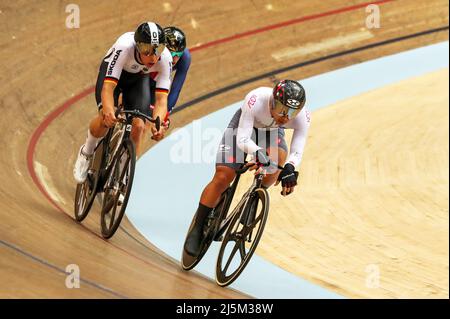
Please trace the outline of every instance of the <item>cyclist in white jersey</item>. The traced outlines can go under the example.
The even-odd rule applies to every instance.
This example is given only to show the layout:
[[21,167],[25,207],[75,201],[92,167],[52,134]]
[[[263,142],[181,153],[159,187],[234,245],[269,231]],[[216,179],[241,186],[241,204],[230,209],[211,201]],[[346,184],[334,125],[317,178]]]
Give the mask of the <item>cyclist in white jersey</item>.
[[[122,100],[125,110],[132,110],[136,109],[149,116],[158,117],[163,120],[167,112],[167,99],[171,83],[170,75],[172,70],[172,57],[169,51],[165,46],[165,37],[164,32],[160,25],[152,22],[145,22],[140,24],[135,32],[128,32],[120,36],[115,43],[108,51],[101,64],[97,80],[95,94],[99,114],[90,123],[86,142],[80,148],[77,160],[73,171],[75,180],[79,183],[83,183],[86,178],[90,160],[98,142],[117,121],[115,114],[115,108],[118,104],[119,95],[122,94]],[[133,118],[131,137],[135,144],[137,154],[139,154],[141,138],[144,132],[145,124],[141,118]],[[150,74],[156,83],[155,94],[155,106],[153,112],[150,108],[151,102],[151,95]],[[159,140],[164,137],[165,129],[163,125],[158,131],[152,124],[152,139]]]
[[[221,195],[231,183],[236,175],[235,171],[241,167],[244,162],[246,154],[253,154],[253,161],[245,165],[255,169],[266,165],[267,174],[263,180],[263,187],[269,188],[273,183],[282,184],[281,195],[286,196],[293,192],[297,183],[298,173],[294,168],[300,165],[310,123],[310,114],[304,106],[306,101],[305,89],[297,82],[290,80],[282,80],[277,83],[273,89],[268,87],[260,87],[248,93],[241,108],[235,113],[224,134],[216,158],[216,169],[213,179],[205,188],[202,193],[193,226],[190,230],[186,240],[184,249],[192,256],[198,256],[203,238],[203,226],[206,218],[217,204]],[[284,128],[294,130],[289,153],[284,137]]]

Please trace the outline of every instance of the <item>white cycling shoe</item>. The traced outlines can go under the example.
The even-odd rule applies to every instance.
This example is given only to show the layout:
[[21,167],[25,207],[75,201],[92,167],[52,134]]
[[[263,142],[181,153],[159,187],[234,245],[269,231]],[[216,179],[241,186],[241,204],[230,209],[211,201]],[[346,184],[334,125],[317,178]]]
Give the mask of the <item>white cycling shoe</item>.
[[92,155],[87,155],[82,151],[84,146],[84,143],[80,148],[76,162],[73,171],[74,178],[78,184],[83,183],[84,183],[87,177],[88,170],[89,168]]

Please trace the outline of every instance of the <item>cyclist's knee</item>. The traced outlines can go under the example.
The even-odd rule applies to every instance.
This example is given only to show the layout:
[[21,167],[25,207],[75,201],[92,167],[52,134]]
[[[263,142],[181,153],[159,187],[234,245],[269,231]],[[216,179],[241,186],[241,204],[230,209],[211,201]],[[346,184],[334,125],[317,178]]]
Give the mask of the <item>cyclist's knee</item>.
[[145,123],[140,119],[134,119],[132,125],[132,129],[131,134],[134,136],[140,136],[144,133],[145,129]]
[[226,189],[230,184],[233,180],[235,176],[235,173],[233,169],[228,167],[222,166],[218,166],[217,165],[215,174],[213,179],[213,183],[217,185],[222,191]]
[[108,129],[104,124],[102,115],[100,112],[96,117],[92,119],[89,125],[89,128],[90,132],[94,137],[99,138],[103,137],[106,133]]

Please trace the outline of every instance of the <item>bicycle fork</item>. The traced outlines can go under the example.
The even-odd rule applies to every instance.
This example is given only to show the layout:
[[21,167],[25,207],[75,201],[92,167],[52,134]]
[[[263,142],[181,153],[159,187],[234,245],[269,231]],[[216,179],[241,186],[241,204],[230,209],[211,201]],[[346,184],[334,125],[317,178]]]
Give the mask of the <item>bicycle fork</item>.
[[[245,207],[246,208],[241,217],[240,222],[244,227],[251,227],[255,219],[257,208],[258,201],[257,196],[256,189],[261,187],[262,182],[264,175],[260,173],[255,179],[252,186],[252,191],[249,196],[247,203]],[[252,237],[253,227],[249,233],[247,237],[246,241],[250,243],[252,241]],[[250,202],[250,205],[247,204]]]

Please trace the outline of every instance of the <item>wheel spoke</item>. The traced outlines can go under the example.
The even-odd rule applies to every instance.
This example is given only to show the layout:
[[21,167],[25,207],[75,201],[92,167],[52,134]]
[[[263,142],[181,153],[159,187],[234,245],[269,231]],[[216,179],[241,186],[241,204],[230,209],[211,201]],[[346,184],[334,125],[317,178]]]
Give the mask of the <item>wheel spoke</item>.
[[117,202],[118,196],[116,196],[114,200],[113,208],[111,213],[110,214],[110,218],[109,227],[107,228],[111,229],[114,223],[115,216],[117,208]]
[[239,248],[241,259],[242,260],[244,260],[246,255],[245,246],[245,241],[243,240],[241,241],[239,241]]
[[[127,159],[124,165],[123,166],[123,170],[120,175],[119,180],[118,179],[119,185],[124,181],[125,174],[126,175],[128,175],[129,167],[130,166],[128,166],[131,159],[127,155]],[[120,165],[120,159],[118,163]],[[126,185],[126,183],[123,184]],[[120,166],[118,167],[120,168]]]
[[79,211],[82,212],[82,211],[84,207],[84,203],[86,200],[86,196],[84,188],[84,185],[80,187],[80,192],[78,197],[78,201],[77,203]]
[[251,224],[249,227],[249,228],[253,229],[256,225],[262,218],[264,214],[261,212],[258,216]]
[[230,266],[231,262],[232,261],[234,256],[238,250],[239,246],[239,242],[237,241],[236,240],[232,251],[233,252],[231,252],[226,264],[223,270],[223,272],[225,275],[227,271],[229,266]]
[[[244,225],[242,230],[241,231],[242,236],[244,239],[245,240],[246,238],[252,231],[261,220],[262,219],[264,214],[263,215],[262,211],[257,215],[259,216],[255,219],[253,221],[250,225]],[[257,212],[254,213],[253,217],[256,216]]]
[[243,240],[245,240],[246,236],[251,232],[253,228],[251,227],[244,226],[244,227],[241,232]]

